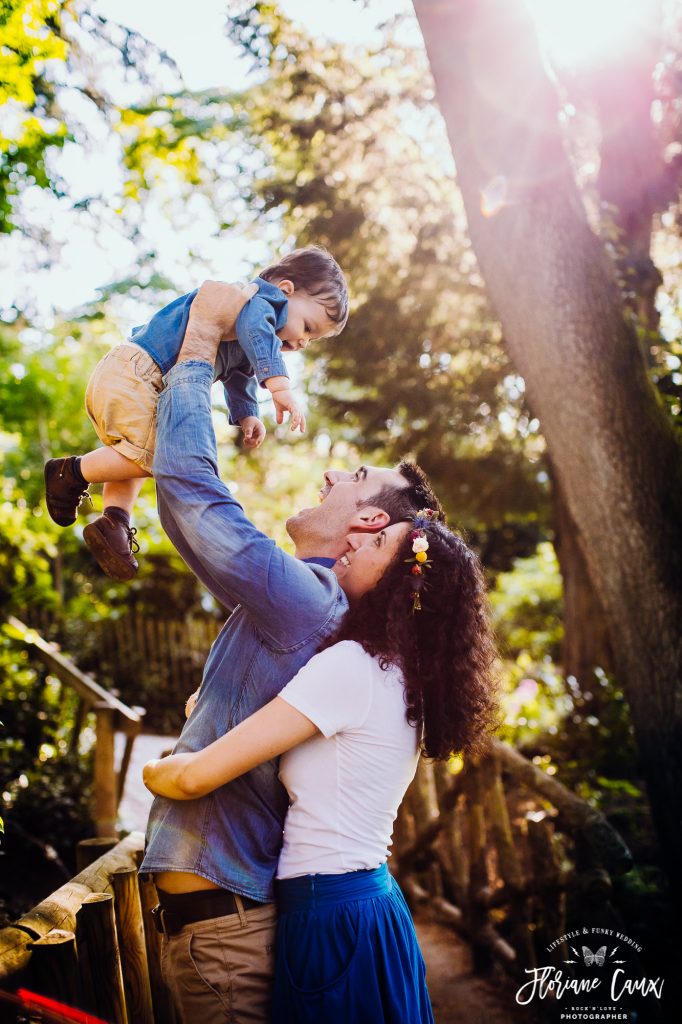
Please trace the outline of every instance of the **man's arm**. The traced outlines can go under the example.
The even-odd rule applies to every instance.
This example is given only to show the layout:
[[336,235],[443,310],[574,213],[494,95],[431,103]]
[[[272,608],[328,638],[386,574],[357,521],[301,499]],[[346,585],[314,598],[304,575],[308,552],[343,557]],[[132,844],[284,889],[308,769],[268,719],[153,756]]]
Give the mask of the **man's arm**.
[[[244,604],[262,632],[275,646],[290,647],[316,633],[335,613],[340,596],[334,576],[291,557],[252,524],[237,501],[218,475],[216,443],[212,425],[210,395],[215,354],[222,332],[222,318],[214,308],[224,286],[217,285],[209,290],[209,302],[201,302],[203,286],[193,304],[187,333],[178,362],[165,377],[165,387],[159,398],[156,449],[154,468],[162,524],[185,561],[214,596],[227,607]],[[198,315],[192,324],[195,307]]]
[[214,365],[219,344],[228,326],[236,322],[243,308],[257,291],[257,285],[252,283],[245,286],[231,285],[220,282],[206,281],[200,287],[192,304],[183,342],[175,364],[190,360],[206,361]]

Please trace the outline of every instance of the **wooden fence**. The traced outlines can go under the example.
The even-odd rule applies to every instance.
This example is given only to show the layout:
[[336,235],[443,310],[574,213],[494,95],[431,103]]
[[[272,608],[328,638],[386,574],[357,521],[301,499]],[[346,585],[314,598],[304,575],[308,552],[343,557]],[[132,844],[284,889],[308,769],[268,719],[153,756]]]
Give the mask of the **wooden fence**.
[[85,1011],[110,1024],[175,1024],[174,1009],[160,975],[159,937],[150,915],[157,898],[153,883],[142,880],[138,874],[144,839],[140,832],[130,834],[121,842],[85,840],[77,850],[81,872],[10,927],[0,930],[0,990],[20,994],[23,1007],[31,1007],[30,992]]
[[224,623],[208,616],[192,616],[182,620],[160,618],[132,611],[118,618],[103,619],[89,624],[74,635],[70,626],[49,610],[36,607],[23,610],[17,617],[43,635],[62,643],[76,655],[81,669],[92,673],[102,682],[116,689],[122,700],[132,705],[142,704],[149,709],[145,727],[158,733],[175,734],[182,726],[184,701],[200,684],[205,663],[211,646]]
[[395,870],[412,906],[427,905],[472,944],[475,963],[482,967],[495,960],[514,976],[536,965],[539,951],[567,930],[567,896],[572,900],[574,915],[581,906],[608,919],[613,877],[631,869],[633,857],[619,834],[599,811],[507,744],[494,740],[485,758],[468,760],[461,771],[453,776],[446,766],[423,761],[401,807],[394,834]]
[[[76,747],[88,713],[94,712],[96,738],[94,746],[94,804],[93,813],[97,834],[101,836],[116,836],[117,811],[122,796],[134,742],[142,729],[144,709],[140,707],[130,708],[80,669],[60,652],[58,647],[11,615],[7,620],[13,638],[27,649],[32,659],[37,660],[66,687],[75,691],[79,699],[71,740],[72,749]],[[115,735],[118,730],[125,734],[125,745],[119,771],[115,770]]]

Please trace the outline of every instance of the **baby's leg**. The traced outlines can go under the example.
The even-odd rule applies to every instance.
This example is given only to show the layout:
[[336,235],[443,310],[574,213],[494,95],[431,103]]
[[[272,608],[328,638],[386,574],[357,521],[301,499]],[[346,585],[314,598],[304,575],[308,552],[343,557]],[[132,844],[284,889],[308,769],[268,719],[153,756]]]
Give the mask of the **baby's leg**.
[[123,510],[130,516],[144,481],[144,478],[105,482],[103,489],[103,502],[105,512],[112,507]]
[[[147,478],[150,474],[129,459],[119,453],[115,447],[105,446],[88,453],[80,458],[80,471],[87,483],[108,483],[116,481],[130,481]],[[133,503],[139,492],[140,483],[133,498]]]

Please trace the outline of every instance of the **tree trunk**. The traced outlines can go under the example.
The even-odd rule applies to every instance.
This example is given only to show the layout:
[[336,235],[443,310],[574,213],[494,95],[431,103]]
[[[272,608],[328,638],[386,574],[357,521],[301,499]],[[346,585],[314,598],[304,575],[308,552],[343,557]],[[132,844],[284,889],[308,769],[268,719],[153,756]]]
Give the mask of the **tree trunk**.
[[583,543],[588,569],[609,619],[618,675],[627,693],[665,865],[682,909],[682,825],[680,807],[682,788],[682,543],[682,459],[673,428],[648,377],[632,325],[628,321],[602,245],[590,230],[559,134],[556,93],[545,72],[530,19],[521,0],[414,0],[457,168],[473,245],[492,301],[500,317],[512,358],[525,380],[531,405],[538,415],[558,479]]
[[655,305],[655,294],[663,280],[650,255],[653,216],[659,207],[665,208],[672,199],[667,181],[669,169],[664,162],[655,134],[651,111],[654,96],[652,71],[656,63],[659,42],[655,32],[637,34],[626,54],[620,54],[618,62],[613,59],[593,74],[591,84],[601,129],[600,162],[598,185],[606,231],[612,226],[616,228],[615,251],[621,286],[626,304],[646,331],[657,332],[659,315]]
[[577,528],[570,514],[558,478],[552,472],[552,515],[554,534],[554,544],[563,582],[563,619],[564,635],[561,658],[564,677],[574,676],[582,692],[593,690],[595,680],[594,671],[598,666],[610,675],[613,671],[613,655],[610,641],[608,621],[602,604],[590,579]]

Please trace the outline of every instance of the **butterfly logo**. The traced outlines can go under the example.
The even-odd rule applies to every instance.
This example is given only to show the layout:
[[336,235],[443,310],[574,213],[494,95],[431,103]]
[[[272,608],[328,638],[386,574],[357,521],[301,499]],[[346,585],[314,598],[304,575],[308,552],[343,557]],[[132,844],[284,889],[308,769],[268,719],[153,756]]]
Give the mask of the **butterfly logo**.
[[[603,966],[607,956],[607,949],[606,944],[593,953],[588,947],[582,945],[582,958],[585,966],[590,967],[594,965]],[[570,949],[578,960],[564,960],[565,963],[572,964],[580,961],[581,957],[575,948],[571,946]],[[613,957],[619,948],[617,945],[611,952],[610,956]],[[613,959],[613,964],[622,964],[626,961]]]
[[585,966],[591,966],[596,963],[599,966],[603,966],[606,957],[607,947],[604,945],[598,949],[595,953],[592,953],[588,947],[582,945],[582,952]]

